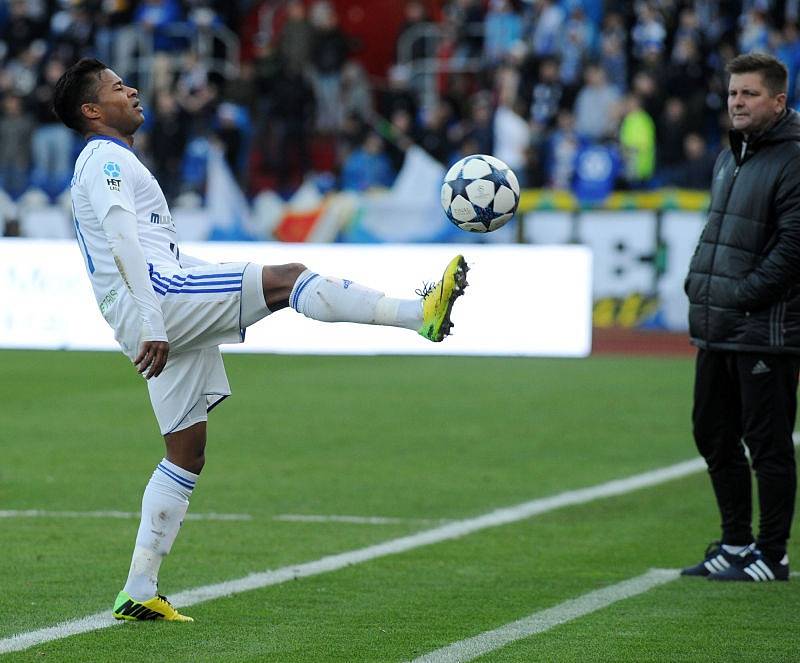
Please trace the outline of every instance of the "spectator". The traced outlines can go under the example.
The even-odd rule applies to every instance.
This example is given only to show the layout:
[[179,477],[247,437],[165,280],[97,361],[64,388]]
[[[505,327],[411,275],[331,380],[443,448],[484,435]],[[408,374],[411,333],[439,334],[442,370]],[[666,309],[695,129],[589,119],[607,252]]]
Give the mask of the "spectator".
[[28,188],[31,163],[31,144],[34,127],[34,121],[30,114],[26,112],[21,97],[10,94],[4,97],[2,101],[2,115],[0,119],[0,186],[13,197],[17,198]]
[[345,161],[342,171],[342,190],[365,191],[377,187],[390,187],[395,176],[391,168],[391,162],[385,151],[382,138],[373,131],[369,131],[360,147],[353,151]]
[[663,85],[660,86],[658,81],[663,80],[654,77],[645,71],[639,71],[634,77],[631,83],[630,91],[638,96],[643,108],[652,117],[657,117],[662,111],[664,104],[664,94]]
[[545,187],[547,183],[546,179],[545,164],[546,153],[545,134],[541,126],[531,122],[530,142],[525,149],[526,160],[522,170],[518,174],[520,182],[526,186],[532,188],[541,188]]
[[503,61],[510,49],[515,46],[522,36],[522,19],[512,6],[510,0],[490,0],[489,6],[484,23],[485,36],[484,41],[484,59],[489,66],[493,66]]
[[608,74],[609,81],[621,94],[627,89],[628,75],[628,61],[626,55],[627,36],[624,27],[622,16],[616,13],[609,13],[604,22],[604,27],[601,36],[601,65]]
[[665,182],[681,188],[703,190],[710,188],[716,155],[708,150],[706,142],[700,134],[690,133],[684,138],[683,145],[684,160],[672,171],[672,176]]
[[37,84],[42,61],[46,51],[46,44],[42,41],[36,41],[20,52],[18,56],[7,64],[4,71],[6,82],[3,89],[21,97],[27,97],[32,94]]
[[666,73],[667,63],[664,58],[664,51],[653,45],[646,48],[641,59],[636,64],[635,71],[631,85],[639,74],[645,74],[650,77],[653,81],[658,81],[661,88],[666,77]]
[[693,6],[683,8],[680,12],[678,26],[673,35],[673,46],[670,61],[677,62],[683,61],[684,54],[679,51],[678,44],[684,40],[686,40],[698,46],[698,50],[702,50],[704,40],[697,14]]
[[575,122],[576,131],[583,137],[592,140],[599,141],[615,135],[618,123],[616,118],[618,117],[617,107],[621,96],[614,86],[608,83],[605,71],[600,65],[591,64],[586,67],[585,74],[585,84],[578,93],[574,106]]
[[312,133],[316,107],[313,89],[306,75],[300,70],[286,69],[281,71],[274,82],[269,125],[268,142],[265,147],[267,167],[276,175],[278,187],[282,189],[299,184],[311,167],[311,149],[310,140]]
[[377,97],[378,113],[383,117],[391,117],[396,110],[402,109],[409,113],[412,117],[416,117],[418,112],[418,105],[417,100],[410,86],[410,73],[407,67],[400,65],[390,66],[387,76],[387,87],[378,90]]
[[3,55],[9,60],[17,57],[35,41],[46,37],[46,26],[32,14],[28,0],[9,0],[9,16],[5,26],[0,36],[0,42],[6,46]]
[[532,7],[526,16],[527,22],[529,26],[531,51],[536,57],[557,56],[559,48],[565,16],[564,12],[559,3],[554,0],[534,0]]
[[627,184],[633,188],[640,188],[648,183],[654,174],[655,164],[655,146],[656,138],[655,125],[652,118],[643,107],[641,99],[635,94],[630,94],[625,98],[624,107],[624,115],[621,123],[619,140],[624,164],[624,174]]
[[483,50],[483,32],[480,28],[484,18],[484,12],[482,0],[452,0],[444,7],[445,27],[452,29],[454,45],[453,59],[458,62],[462,62],[468,59],[480,56]]
[[556,117],[561,105],[564,89],[559,77],[559,70],[557,61],[551,58],[546,58],[540,61],[538,72],[537,81],[533,88],[529,116],[532,121],[548,129],[554,127]]
[[675,96],[680,96],[685,100],[690,117],[699,118],[703,117],[708,89],[708,83],[709,73],[704,64],[696,42],[687,38],[683,38],[675,44],[672,61],[667,68],[666,86],[668,94]]
[[719,43],[725,33],[730,29],[729,20],[722,10],[720,0],[694,0],[693,4],[698,20],[699,27],[704,37],[704,43],[707,45],[715,45]]
[[249,117],[245,108],[226,101],[217,106],[214,124],[214,133],[222,145],[224,157],[231,171],[237,179],[243,179],[244,169],[247,159],[248,139],[250,131]]
[[306,16],[305,4],[301,0],[290,0],[286,6],[287,17],[278,39],[278,54],[287,67],[297,71],[304,71],[310,65],[314,36],[314,31]]
[[357,60],[348,60],[343,66],[341,74],[341,87],[340,91],[341,103],[341,111],[343,115],[354,114],[363,120],[367,120],[371,118],[373,112],[372,99],[367,73],[363,66]]
[[256,113],[259,106],[259,83],[257,79],[257,73],[256,64],[252,61],[246,61],[241,63],[238,76],[234,76],[227,78],[224,82],[222,93],[223,100],[244,107],[251,116]]
[[33,117],[37,123],[32,135],[32,183],[53,198],[67,187],[72,176],[74,144],[73,133],[57,119],[52,110],[53,93],[54,85],[65,70],[64,64],[56,59],[49,59],[45,66],[43,78],[30,97]]
[[756,51],[766,52],[768,49],[768,36],[769,38],[767,18],[764,12],[756,8],[752,8],[740,17],[740,23],[741,27],[738,40],[740,53],[748,53]]
[[421,32],[421,27],[430,21],[426,7],[422,0],[407,0],[404,9],[404,21],[399,30],[396,42],[396,58],[398,62],[414,62],[427,56],[433,52],[433,48],[428,43],[427,36]]
[[84,56],[90,55],[95,35],[95,28],[88,0],[72,0],[65,3],[65,8],[54,15],[51,21],[50,34],[53,49],[59,58],[66,62],[73,62]]
[[317,100],[317,130],[324,132],[332,132],[341,126],[342,120],[340,86],[342,68],[349,55],[349,47],[347,38],[338,26],[338,17],[331,3],[324,0],[320,0],[311,7],[311,22],[314,29],[314,36],[312,50],[313,78],[314,88]]
[[405,109],[401,107],[395,110],[389,119],[389,124],[386,131],[388,139],[388,144],[386,150],[391,163],[392,171],[396,173],[400,171],[405,158],[405,152],[413,143],[411,138],[413,131],[413,119],[410,113]]
[[447,163],[455,148],[449,134],[450,124],[453,118],[453,110],[449,103],[440,99],[433,107],[422,113],[423,120],[415,135],[415,142],[441,163]]
[[[501,91],[498,95],[498,102],[493,121],[494,145],[492,153],[516,171],[521,171],[527,159],[526,152],[531,139],[531,131],[529,123],[526,119],[527,111],[513,95],[504,95]],[[516,70],[509,67],[504,67],[506,77],[511,78],[517,77]],[[516,88],[515,84],[511,89]],[[501,76],[497,77],[502,80]]]
[[644,60],[646,51],[653,50],[659,53],[663,52],[664,44],[667,34],[664,24],[656,9],[648,2],[641,2],[636,5],[637,20],[631,33],[633,44],[633,57],[640,61]]
[[151,35],[154,51],[176,51],[182,43],[171,33],[171,26],[182,20],[181,6],[177,0],[143,0],[134,13],[134,22],[142,30]]
[[595,28],[587,18],[580,6],[576,5],[572,10],[564,25],[563,34],[559,50],[561,59],[560,76],[562,82],[568,87],[579,86],[584,63],[594,58],[596,51],[596,37]]
[[556,189],[567,190],[571,188],[574,176],[576,157],[583,142],[575,128],[575,121],[574,116],[567,108],[558,112],[556,123],[556,129],[552,133],[546,147],[547,157],[545,167],[545,175],[548,185]]
[[125,40],[123,35],[131,22],[134,6],[134,0],[99,0],[100,11],[92,14],[95,22],[94,41],[93,45],[97,57],[102,61],[109,62],[113,61],[119,57],[118,49],[120,42]]
[[217,98],[217,89],[211,82],[206,64],[193,52],[187,52],[183,57],[182,71],[175,85],[177,101],[185,113],[190,126],[190,133],[197,135],[203,134],[212,120]]
[[799,99],[797,87],[798,77],[798,72],[800,69],[800,33],[797,26],[794,22],[787,21],[784,26],[782,31],[777,34],[777,42],[773,54],[787,66],[788,72],[788,79],[787,102],[788,106],[794,106],[795,102]]
[[153,122],[150,131],[150,139],[153,162],[156,178],[160,183],[168,200],[173,200],[181,191],[180,182],[183,157],[189,136],[185,113],[178,103],[174,94],[167,90],[163,90],[156,95]]
[[614,11],[609,11],[605,16],[603,20],[602,27],[601,38],[606,39],[613,39],[622,45],[624,52],[626,49],[628,33],[625,27],[625,19],[621,13]]
[[689,132],[689,121],[687,115],[686,105],[680,97],[669,97],[666,102],[656,125],[656,134],[657,144],[656,153],[658,169],[663,175],[665,179],[669,179],[669,172],[677,166],[684,158],[684,140]]
[[472,97],[469,106],[469,115],[464,124],[464,129],[462,135],[462,141],[470,141],[475,147],[475,153],[482,154],[495,154],[495,146],[494,110],[489,93],[479,92]]

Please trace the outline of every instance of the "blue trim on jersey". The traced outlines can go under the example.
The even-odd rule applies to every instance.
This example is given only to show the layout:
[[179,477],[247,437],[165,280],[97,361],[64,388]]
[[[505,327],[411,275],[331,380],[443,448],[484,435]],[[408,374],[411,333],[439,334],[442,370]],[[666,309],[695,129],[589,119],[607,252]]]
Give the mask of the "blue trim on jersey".
[[94,150],[87,156],[86,160],[85,160],[80,172],[77,177],[75,181],[80,181],[83,172],[87,164],[90,159],[95,153],[99,148],[101,146],[97,145],[99,146],[95,146]]
[[302,292],[312,280],[319,276],[317,273],[313,273],[308,276],[298,285],[295,288],[294,294],[292,298],[291,307],[297,310],[297,306],[300,296]]
[[115,143],[128,150],[133,152],[133,149],[125,142],[120,139],[113,137],[105,135],[95,135],[87,139],[87,143],[98,140],[106,140]]
[[159,470],[180,485],[190,490],[193,490],[195,486],[195,482],[185,478],[170,470],[160,463],[159,463],[157,467]]
[[[87,246],[85,239],[80,228],[79,222],[74,215],[73,218],[78,238],[83,247],[83,252],[85,256],[90,274],[93,274],[95,271],[95,267]],[[73,214],[74,212],[74,204],[73,206]]]

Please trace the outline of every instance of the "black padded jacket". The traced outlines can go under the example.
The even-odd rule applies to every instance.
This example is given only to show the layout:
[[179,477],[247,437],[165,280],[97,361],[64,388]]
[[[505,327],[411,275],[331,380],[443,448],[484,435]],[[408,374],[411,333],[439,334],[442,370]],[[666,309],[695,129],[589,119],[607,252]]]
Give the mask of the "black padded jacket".
[[731,148],[721,153],[715,164],[707,222],[691,261],[684,287],[689,299],[689,330],[693,344],[705,349],[800,354],[800,114],[790,109],[776,124],[762,134],[745,143],[741,132],[730,132]]

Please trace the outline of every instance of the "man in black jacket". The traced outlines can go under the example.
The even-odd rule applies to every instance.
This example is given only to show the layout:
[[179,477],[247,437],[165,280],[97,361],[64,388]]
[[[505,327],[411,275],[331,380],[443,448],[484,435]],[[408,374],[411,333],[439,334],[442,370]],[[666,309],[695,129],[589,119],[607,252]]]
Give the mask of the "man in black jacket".
[[[788,580],[789,570],[786,548],[793,516],[796,488],[796,468],[792,436],[795,421],[800,353],[800,114],[786,108],[787,68],[772,56],[756,53],[738,56],[729,62],[728,110],[731,120],[730,149],[722,152],[715,163],[708,219],[691,262],[685,288],[690,301],[689,320],[691,340],[698,348],[694,391],[693,430],[697,447],[706,460],[721,516],[722,540],[709,546],[704,560],[681,574],[719,580],[763,581]],[[757,481],[760,512],[758,540],[752,536],[751,472],[744,445],[749,451]]]

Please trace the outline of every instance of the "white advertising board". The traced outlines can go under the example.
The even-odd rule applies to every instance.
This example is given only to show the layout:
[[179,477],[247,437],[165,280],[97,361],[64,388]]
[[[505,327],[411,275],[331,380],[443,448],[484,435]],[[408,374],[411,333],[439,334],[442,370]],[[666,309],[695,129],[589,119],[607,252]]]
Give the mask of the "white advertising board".
[[[249,261],[265,264],[301,262],[321,274],[346,278],[398,297],[412,297],[424,280],[437,280],[451,256],[462,252],[470,267],[466,295],[457,302],[453,316],[455,327],[451,337],[435,345],[406,330],[341,323],[327,324],[307,319],[290,310],[280,311],[251,327],[243,344],[226,346],[226,351],[314,354],[439,354],[561,356],[587,356],[591,351],[592,267],[591,251],[584,246],[466,245],[326,245],[259,243],[185,243],[182,252],[214,262]],[[75,241],[0,239],[0,348],[118,349],[110,329],[100,315],[86,275],[83,258]]]

